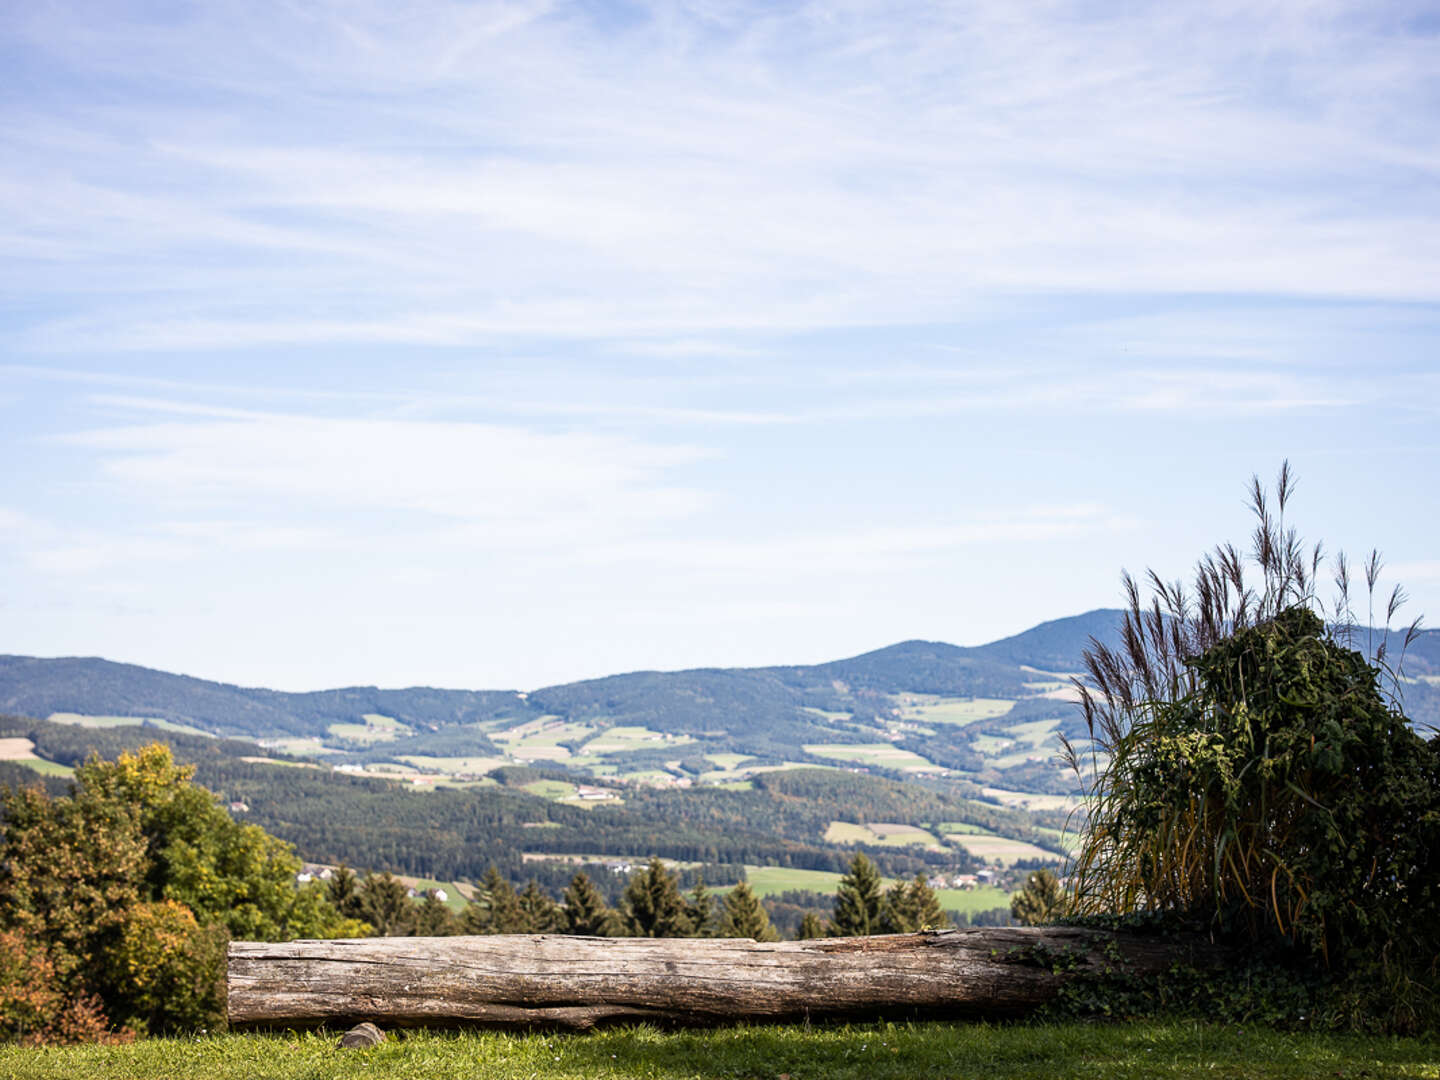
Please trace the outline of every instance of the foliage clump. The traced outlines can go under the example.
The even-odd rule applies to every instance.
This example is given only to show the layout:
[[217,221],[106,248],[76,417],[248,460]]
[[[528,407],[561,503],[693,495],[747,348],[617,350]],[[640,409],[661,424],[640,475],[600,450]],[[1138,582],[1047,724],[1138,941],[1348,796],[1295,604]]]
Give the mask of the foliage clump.
[[[1305,552],[1282,518],[1292,482],[1287,468],[1281,473],[1278,517],[1257,481],[1252,498],[1258,521],[1252,559],[1263,575],[1258,590],[1245,581],[1245,560],[1227,546],[1200,563],[1194,596],[1151,575],[1155,596],[1147,609],[1127,578],[1130,603],[1118,649],[1097,645],[1088,655],[1091,680],[1081,691],[1091,737],[1090,826],[1073,875],[1073,902],[1078,913],[1162,911],[1200,918],[1231,940],[1276,950],[1293,964],[1323,973],[1335,989],[1336,1008],[1358,1023],[1410,1029],[1440,1016],[1440,740],[1421,738],[1382,688],[1382,676],[1401,686],[1380,648],[1372,661],[1351,647],[1348,569],[1342,558],[1335,563],[1339,599],[1327,610],[1315,593],[1322,551]],[[1372,555],[1366,576],[1372,595],[1380,560]],[[1402,595],[1393,592],[1386,616],[1392,617]]]
[[0,791],[0,1037],[57,1041],[92,1039],[107,1035],[223,1027],[223,972],[229,935],[261,940],[356,935],[367,928],[334,909],[318,886],[296,887],[301,864],[288,845],[252,825],[235,823],[209,792],[191,782],[191,770],[175,764],[167,747],[155,744],[106,762],[93,756],[78,768],[72,794],[52,798],[37,786]]

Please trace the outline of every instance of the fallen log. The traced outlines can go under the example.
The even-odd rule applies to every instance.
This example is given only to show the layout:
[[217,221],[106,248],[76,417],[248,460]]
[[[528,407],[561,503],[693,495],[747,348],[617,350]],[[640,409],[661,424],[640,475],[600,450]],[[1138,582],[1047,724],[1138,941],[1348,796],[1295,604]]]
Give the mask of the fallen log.
[[1014,1017],[1051,1000],[1069,978],[1116,969],[1142,975],[1166,970],[1178,962],[1211,968],[1224,962],[1228,953],[1199,939],[1128,935],[1076,928],[970,928],[912,934],[770,943],[741,939],[616,939],[547,935],[354,939],[230,944],[228,968],[228,1015],[233,1027],[341,1027],[368,1020],[381,1026],[475,1026],[589,1028],[601,1023],[646,1022],[670,1026],[887,1017]]

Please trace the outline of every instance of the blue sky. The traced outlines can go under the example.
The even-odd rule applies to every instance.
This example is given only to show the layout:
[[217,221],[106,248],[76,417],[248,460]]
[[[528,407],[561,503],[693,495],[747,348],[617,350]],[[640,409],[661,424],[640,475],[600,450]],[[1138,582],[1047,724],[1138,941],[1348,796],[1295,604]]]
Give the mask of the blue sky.
[[1436,476],[1440,452],[1440,21],[1424,3],[767,3],[133,2],[53,0],[0,13],[0,453],[0,652],[98,655],[227,680],[299,689],[358,683],[528,687],[625,669],[828,660],[913,636],[972,644],[1118,600],[1121,568],[1179,575],[1213,542],[1246,537],[1245,481],[1289,458],[1301,476],[1293,517],[1305,534],[1357,553],[1379,545],[1419,612],[1440,619]]

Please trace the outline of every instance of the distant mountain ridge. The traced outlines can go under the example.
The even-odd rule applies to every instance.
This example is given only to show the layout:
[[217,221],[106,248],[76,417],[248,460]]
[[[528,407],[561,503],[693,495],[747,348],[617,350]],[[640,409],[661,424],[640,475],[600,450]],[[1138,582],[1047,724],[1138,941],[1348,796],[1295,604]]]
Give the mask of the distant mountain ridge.
[[[906,693],[1023,699],[1032,695],[1036,671],[1064,674],[1083,670],[1083,651],[1093,639],[1114,644],[1121,611],[1100,609],[1039,624],[1021,633],[973,648],[913,639],[852,657],[817,665],[634,672],[543,688],[535,691],[354,687],[299,693],[242,687],[97,658],[0,656],[0,712],[43,717],[56,713],[149,717],[192,725],[217,734],[255,737],[324,735],[331,724],[356,723],[368,714],[381,714],[425,733],[490,721],[517,722],[546,715],[652,727],[671,732],[698,734],[724,732],[745,736],[753,752],[769,752],[771,742],[791,747],[835,735],[834,724],[819,714],[848,712],[855,721],[854,741],[863,741],[866,712],[889,704],[886,695]],[[1406,674],[1440,677],[1440,631],[1426,631],[1407,651]],[[1406,688],[1407,703],[1416,702],[1418,715],[1440,710],[1440,688],[1421,681]]]

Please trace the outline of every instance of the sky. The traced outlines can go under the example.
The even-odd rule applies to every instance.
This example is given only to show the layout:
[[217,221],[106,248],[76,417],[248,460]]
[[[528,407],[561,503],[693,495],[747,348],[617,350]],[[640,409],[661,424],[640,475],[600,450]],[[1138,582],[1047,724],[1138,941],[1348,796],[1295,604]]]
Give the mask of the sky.
[[822,662],[914,637],[974,645],[1119,600],[1122,570],[1180,577],[1216,542],[1247,539],[1246,484],[1289,461],[1300,478],[1289,518],[1305,537],[1357,555],[1379,547],[1414,616],[1440,611],[1440,24],[1433,3],[1327,0],[904,3],[687,0],[665,3],[402,0],[48,0],[0,7],[0,543],[0,653],[103,656],[223,681],[294,689],[363,684],[525,689],[624,670]]

